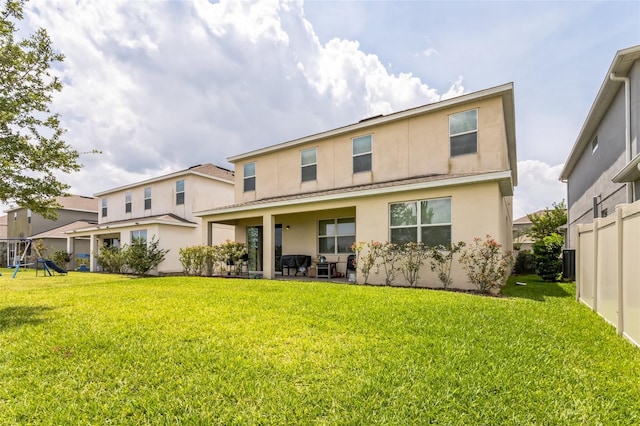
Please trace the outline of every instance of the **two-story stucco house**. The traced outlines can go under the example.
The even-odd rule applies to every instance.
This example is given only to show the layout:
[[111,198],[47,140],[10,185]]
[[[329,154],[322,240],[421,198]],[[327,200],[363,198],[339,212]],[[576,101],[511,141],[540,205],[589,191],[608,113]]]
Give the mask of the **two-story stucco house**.
[[[7,210],[7,238],[11,240],[30,239],[42,241],[46,251],[41,253],[44,256],[49,256],[59,250],[67,250],[67,240],[62,233],[66,230],[86,226],[91,223],[97,223],[98,217],[98,199],[91,197],[70,194],[65,196],[56,197],[56,202],[61,206],[57,210],[57,216],[54,220],[46,218],[23,207],[15,207]],[[15,240],[13,243],[6,245],[7,255],[3,258],[12,262],[16,254]],[[76,248],[81,251],[88,251],[88,241],[78,241]],[[6,264],[6,260],[1,263]]]
[[210,164],[204,164],[166,175],[112,189],[95,194],[98,198],[99,218],[97,225],[66,232],[71,240],[90,237],[90,270],[97,270],[96,255],[104,244],[119,246],[130,243],[135,238],[158,239],[160,248],[169,250],[164,260],[153,273],[160,274],[178,273],[182,271],[182,266],[179,261],[179,248],[202,244],[215,244],[234,238],[234,228],[229,226],[209,224],[205,229],[201,229],[201,219],[194,216],[193,212],[227,205],[233,202],[234,186],[234,175],[232,171]]
[[615,211],[615,206],[624,203],[630,203],[640,199],[640,149],[638,138],[640,131],[640,53],[640,46],[635,46],[617,52],[566,162],[560,178],[567,183],[568,194],[567,198],[569,231],[566,245],[571,248],[575,247],[577,224],[592,223],[594,218],[605,217]]
[[[196,212],[205,223],[235,225],[237,242],[247,242],[253,270],[261,270],[267,279],[276,276],[276,255],[320,255],[337,264],[338,272],[345,272],[347,258],[354,242],[385,241],[400,243],[412,241],[434,244],[467,241],[490,234],[509,251],[512,246],[512,196],[517,177],[513,84],[501,86],[395,113],[363,120],[354,124],[230,157],[229,161],[236,166],[235,204]],[[457,287],[464,287],[466,278],[459,267],[452,274]],[[385,281],[381,276],[372,277],[368,281]]]

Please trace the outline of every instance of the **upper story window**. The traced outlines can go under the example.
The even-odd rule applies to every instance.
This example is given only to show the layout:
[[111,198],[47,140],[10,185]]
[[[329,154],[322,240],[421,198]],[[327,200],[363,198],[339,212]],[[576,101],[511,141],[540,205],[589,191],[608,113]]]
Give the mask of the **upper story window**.
[[102,198],[101,203],[101,213],[102,217],[106,217],[107,215],[108,207],[107,209],[108,203],[108,202],[107,198]]
[[370,135],[360,137],[352,139],[353,145],[352,149],[353,157],[353,173],[372,171],[372,136]]
[[131,213],[132,209],[132,197],[131,192],[126,192],[125,195],[125,213]]
[[409,242],[420,242],[429,246],[446,245],[451,245],[451,198],[443,198],[390,204],[390,242],[397,244],[403,244]]
[[151,209],[151,189],[152,188],[148,187],[144,189],[144,209],[147,210]]
[[176,205],[183,205],[185,201],[185,189],[184,180],[178,180],[176,183]]
[[598,148],[598,140],[597,136],[592,140],[591,144],[592,154],[594,154]]
[[27,209],[27,221],[30,225],[31,222],[32,216],[32,211],[29,209]]
[[256,177],[256,165],[254,161],[250,163],[244,164],[244,192],[255,191]]
[[450,115],[449,120],[450,148],[450,153],[451,157],[467,154],[477,153],[478,112],[477,109],[467,111]]
[[308,181],[315,181],[317,177],[317,148],[313,148],[301,151],[301,174],[303,182]]

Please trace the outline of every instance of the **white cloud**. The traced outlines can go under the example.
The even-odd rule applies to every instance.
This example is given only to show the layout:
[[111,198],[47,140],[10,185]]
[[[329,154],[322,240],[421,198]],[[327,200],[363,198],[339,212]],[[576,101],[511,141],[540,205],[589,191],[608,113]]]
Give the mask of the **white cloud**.
[[[311,24],[305,19],[302,0],[269,0],[254,2],[223,0],[217,3],[201,0],[185,2],[157,1],[33,0],[27,3],[26,17],[33,27],[46,27],[55,45],[67,57],[59,69],[66,87],[55,99],[53,109],[61,113],[64,125],[69,129],[65,139],[79,151],[101,150],[104,154],[81,157],[85,167],[81,172],[66,179],[75,193],[90,194],[152,176],[204,162],[226,165],[226,157],[357,121],[364,117],[401,110],[441,99],[441,95],[409,73],[391,74],[376,55],[363,52],[358,41],[337,39],[321,44]],[[442,97],[458,96],[463,90],[460,77]]]
[[518,185],[515,190],[513,214],[515,219],[521,218],[529,214],[545,208],[552,208],[553,202],[558,203],[567,198],[566,185],[558,180],[564,164],[559,164],[553,166],[537,160],[524,160],[518,162]]

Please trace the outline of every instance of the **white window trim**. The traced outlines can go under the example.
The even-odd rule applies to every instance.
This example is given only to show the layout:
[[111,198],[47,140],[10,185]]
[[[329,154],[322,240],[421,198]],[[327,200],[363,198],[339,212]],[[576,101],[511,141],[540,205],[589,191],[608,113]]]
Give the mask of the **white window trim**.
[[[186,184],[184,180],[185,179],[181,179],[176,181],[176,205],[180,205],[184,205],[186,200],[185,199],[185,190]],[[181,194],[182,194],[182,203],[180,204],[178,202],[178,195]],[[178,191],[178,183],[181,182],[182,182],[182,190],[180,191]]]
[[[250,162],[243,164],[243,192],[251,192],[255,191],[256,182],[257,166],[255,161],[251,162]],[[254,170],[253,175],[246,175],[244,174],[246,166],[250,164],[254,164]],[[246,190],[246,180],[253,178],[254,180],[254,189],[250,190]]]
[[[392,240],[391,231],[393,229],[415,229],[416,231],[417,243],[422,243],[422,232],[418,232],[423,228],[442,226],[452,226],[452,221],[432,224],[421,224],[421,220],[422,210],[420,204],[422,201],[427,201],[450,200],[450,217],[452,217],[451,211],[452,201],[452,197],[440,197],[436,198],[429,198],[423,199],[402,201],[389,203],[388,210],[388,222],[389,226],[388,239],[390,241]],[[416,203],[416,225],[401,225],[391,226],[391,206],[397,204],[406,204],[409,203]]]
[[[461,111],[455,113],[449,114],[448,118],[449,144],[450,151],[449,156],[452,157],[454,156],[451,154],[451,139],[455,137],[475,133],[479,136],[479,108],[472,108],[472,109]],[[475,130],[466,131],[457,133],[451,133],[451,117],[456,115],[466,113],[470,111],[476,111],[476,126]],[[477,154],[479,150],[478,147],[479,143],[479,139],[477,135],[476,140],[476,149],[475,153],[471,153],[459,154],[455,156]]]
[[[300,151],[301,175],[301,182],[311,182],[317,180],[317,147],[314,147],[312,148],[305,149]],[[305,168],[312,167],[310,166],[315,166],[316,168],[316,177],[312,180],[308,180],[306,181],[302,179],[303,174],[302,171]],[[315,151],[315,162],[307,164],[303,164],[303,153],[314,150],[312,151]]]
[[[332,255],[345,254],[348,252],[338,252],[338,237],[349,237],[353,236],[355,242],[356,233],[352,234],[337,234],[338,226],[338,221],[345,219],[353,219],[354,229],[355,231],[356,219],[357,218],[349,216],[350,217],[343,217],[322,219],[318,220],[317,250],[319,254],[328,254]],[[336,235],[321,235],[319,231],[319,223],[322,221],[328,221],[333,220],[335,227],[336,231]],[[334,237],[334,252],[320,252],[320,238],[330,238]]]
[[[144,188],[143,192],[144,196],[144,204],[145,210],[150,210],[152,205],[152,191],[151,187],[146,187],[148,188]],[[150,207],[148,209],[146,206],[146,201],[149,200]],[[146,195],[147,189],[149,190],[149,196]]]
[[[369,155],[371,156],[371,162],[369,170],[356,172],[355,170],[352,170],[352,173],[362,173],[369,172],[373,170],[373,147],[374,141],[373,134],[366,134],[352,138],[352,165],[353,163],[353,159],[360,156]],[[356,154],[353,153],[354,144],[357,139],[365,138],[366,137],[370,137],[370,149],[369,151]]]

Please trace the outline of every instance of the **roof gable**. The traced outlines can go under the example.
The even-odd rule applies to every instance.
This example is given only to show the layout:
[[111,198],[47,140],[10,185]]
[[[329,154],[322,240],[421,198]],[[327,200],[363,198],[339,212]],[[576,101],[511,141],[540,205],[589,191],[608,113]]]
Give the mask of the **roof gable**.
[[610,76],[613,72],[618,76],[627,76],[635,61],[640,60],[640,44],[617,52],[599,90],[566,162],[560,176],[560,180],[567,180],[573,169],[576,165],[585,149],[591,142],[593,135],[609,108],[620,88],[623,83],[611,80]]

